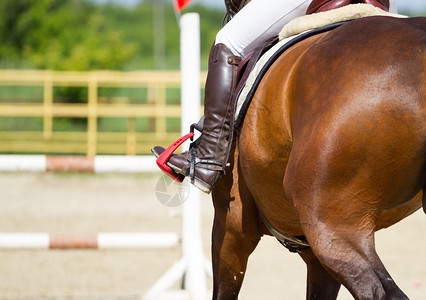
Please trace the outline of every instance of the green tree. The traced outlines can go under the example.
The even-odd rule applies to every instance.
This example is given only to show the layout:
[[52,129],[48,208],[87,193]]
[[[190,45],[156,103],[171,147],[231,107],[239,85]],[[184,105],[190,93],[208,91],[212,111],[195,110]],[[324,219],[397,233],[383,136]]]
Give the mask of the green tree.
[[122,64],[133,56],[136,46],[132,44],[122,42],[122,33],[116,30],[104,31],[106,21],[96,6],[87,0],[1,0],[0,5],[0,36],[2,43],[0,50],[0,60],[3,66],[12,65],[19,65],[19,62],[41,69],[74,70],[105,69],[113,69],[120,68]]
[[[121,70],[152,69],[156,67],[154,60],[154,24],[153,15],[155,2],[146,0],[131,8],[108,3],[104,4],[96,4],[89,0],[0,0],[0,67],[5,68],[26,68],[68,70],[117,69]],[[211,9],[198,5],[188,7],[184,12],[198,12],[201,17],[201,43],[202,67],[207,69],[207,63],[210,47],[214,40],[216,32],[220,29],[223,11]],[[162,65],[167,69],[179,69],[179,29],[172,4],[168,0],[164,5],[164,27],[165,61]]]

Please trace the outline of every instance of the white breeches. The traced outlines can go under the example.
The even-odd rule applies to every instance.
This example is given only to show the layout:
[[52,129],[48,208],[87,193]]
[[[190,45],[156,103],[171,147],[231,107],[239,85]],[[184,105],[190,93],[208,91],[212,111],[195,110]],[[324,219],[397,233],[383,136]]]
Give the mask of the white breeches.
[[[304,15],[312,0],[252,0],[219,31],[216,37],[215,44],[221,43],[225,45],[232,51],[234,55],[242,57],[258,46],[262,44],[271,38],[278,35],[281,30],[288,22],[297,17]],[[390,12],[397,13],[395,0],[390,0]]]

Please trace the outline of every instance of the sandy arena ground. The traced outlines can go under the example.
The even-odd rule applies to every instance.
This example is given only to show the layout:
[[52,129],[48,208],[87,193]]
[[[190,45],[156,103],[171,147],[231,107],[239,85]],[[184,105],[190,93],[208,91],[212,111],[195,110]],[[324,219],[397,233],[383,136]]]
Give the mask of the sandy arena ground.
[[[39,174],[0,174],[0,232],[94,233],[99,232],[157,232],[181,230],[181,209],[166,207],[157,200],[155,189],[161,175],[113,175]],[[38,250],[23,251],[0,250],[0,299],[142,299],[143,295],[182,254],[179,248],[171,249],[115,250]],[[426,293],[426,216],[420,211],[395,226],[377,233],[377,244],[378,252],[394,279],[411,299],[424,300]],[[298,254],[291,254],[271,237],[265,237],[251,257],[245,281],[240,296],[242,300],[261,299],[305,299],[305,267]],[[210,200],[206,195],[202,200],[202,228],[204,252],[209,259],[210,233],[213,212]],[[343,288],[338,299],[352,299],[349,293]],[[211,288],[211,280],[206,280]]]

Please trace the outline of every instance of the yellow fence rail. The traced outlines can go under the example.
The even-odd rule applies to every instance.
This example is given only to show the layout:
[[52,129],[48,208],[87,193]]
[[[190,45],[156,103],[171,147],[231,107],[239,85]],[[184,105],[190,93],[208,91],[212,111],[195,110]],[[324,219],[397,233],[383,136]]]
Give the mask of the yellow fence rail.
[[[105,71],[83,72],[34,71],[12,70],[0,70],[0,87],[41,87],[43,91],[41,98],[37,103],[21,101],[17,103],[7,99],[0,99],[0,118],[38,117],[43,119],[43,131],[0,131],[0,152],[17,153],[30,153],[85,154],[90,157],[99,153],[106,154],[147,154],[152,146],[156,144],[168,145],[176,139],[180,133],[167,131],[167,118],[180,118],[180,104],[167,104],[167,89],[180,89],[180,71],[148,71],[126,72]],[[146,88],[146,101],[142,104],[133,104],[129,101],[113,101],[100,101],[99,88]],[[80,103],[61,103],[54,98],[54,87],[87,87],[87,101]],[[82,118],[87,119],[87,131],[54,131],[53,119],[58,117],[73,118]],[[127,118],[127,132],[104,132],[98,130],[98,118]],[[137,118],[147,118],[152,125],[153,131],[137,132],[135,123]],[[204,86],[206,74],[202,73],[200,80],[200,86]]]

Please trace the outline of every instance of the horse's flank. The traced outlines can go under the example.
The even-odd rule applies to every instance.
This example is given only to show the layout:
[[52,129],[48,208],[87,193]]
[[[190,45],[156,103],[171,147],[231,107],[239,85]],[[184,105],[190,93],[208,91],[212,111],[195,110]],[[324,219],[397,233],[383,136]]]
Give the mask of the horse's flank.
[[[264,78],[249,110],[240,140],[241,155],[244,166],[243,173],[259,206],[277,227],[295,235],[303,234],[297,223],[298,218],[288,197],[282,186],[288,160],[292,157],[293,164],[307,166],[296,173],[301,187],[307,193],[322,193],[325,187],[321,184],[323,176],[332,176],[336,179],[329,183],[331,189],[343,188],[353,180],[365,180],[371,184],[345,191],[344,201],[349,204],[355,199],[374,203],[378,219],[377,228],[387,227],[417,210],[421,205],[421,186],[425,184],[425,161],[426,121],[424,96],[425,36],[423,31],[406,36],[406,27],[421,26],[412,19],[389,22],[381,16],[352,22],[336,30],[313,37],[295,46],[279,60]],[[329,156],[342,158],[335,161],[333,169],[329,168]],[[412,163],[408,164],[395,158],[410,156]],[[388,198],[383,204],[382,197],[386,194]],[[400,34],[395,33],[395,27],[399,28]],[[309,164],[311,160],[316,160],[315,165]],[[389,193],[389,189],[398,191]],[[282,192],[276,193],[280,187]]]
[[425,74],[426,19],[397,19],[385,17],[372,17],[350,22],[332,31],[311,37],[294,46],[276,61],[263,78],[249,108],[229,161],[231,166],[213,191],[215,214],[212,241],[212,255],[214,279],[213,299],[236,299],[244,277],[248,258],[264,233],[268,233],[259,216],[258,207],[275,227],[288,234],[305,236],[312,247],[299,253],[307,265],[307,299],[336,299],[341,284],[345,285],[356,299],[408,299],[394,282],[376,253],[373,232],[398,222],[422,206],[421,195],[426,183],[426,129]]

